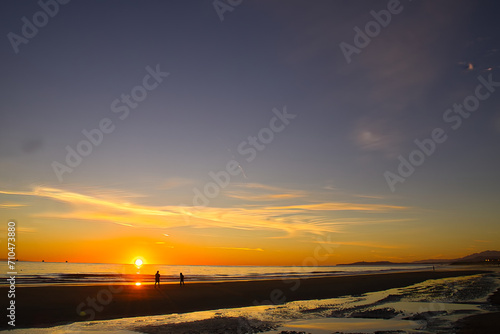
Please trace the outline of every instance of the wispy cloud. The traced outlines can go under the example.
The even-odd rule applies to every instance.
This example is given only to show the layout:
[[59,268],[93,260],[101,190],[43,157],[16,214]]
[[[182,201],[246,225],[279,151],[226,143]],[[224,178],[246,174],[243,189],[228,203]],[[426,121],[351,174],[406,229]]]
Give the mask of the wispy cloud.
[[18,227],[17,230],[18,232],[27,233],[34,233],[38,231],[36,228],[28,227]]
[[134,225],[121,222],[113,222],[116,224],[129,227],[134,227]]
[[249,189],[258,189],[276,192],[281,192],[289,190],[289,189],[272,186],[267,185],[258,183],[236,183],[235,186],[240,188]]
[[25,204],[13,203],[0,203],[0,208],[14,208],[23,207],[27,206]]
[[352,196],[360,198],[376,199],[380,199],[381,200],[385,198],[383,196],[371,195],[360,194],[356,194]]
[[[348,221],[336,222],[332,214],[338,211],[367,212],[394,212],[406,209],[406,207],[384,204],[368,204],[349,202],[319,202],[304,204],[282,205],[278,206],[260,205],[228,207],[198,207],[176,206],[151,206],[134,203],[129,197],[125,204],[120,196],[116,201],[109,196],[105,199],[97,196],[59,189],[39,186],[30,191],[0,191],[0,194],[16,196],[28,196],[48,198],[69,205],[70,210],[63,210],[55,212],[38,212],[33,215],[40,218],[71,220],[81,220],[111,223],[129,227],[137,227],[168,228],[182,226],[188,226],[196,228],[218,228],[252,230],[264,230],[282,232],[292,235],[296,233],[308,233],[317,234],[339,232],[341,228]],[[284,191],[282,189],[252,184],[248,188]],[[98,193],[102,195],[102,188]]]
[[378,204],[367,204],[353,203],[333,202],[328,203],[321,203],[289,206],[273,207],[266,208],[269,210],[278,210],[282,209],[289,210],[299,210],[322,211],[362,211],[379,212],[384,211],[386,212],[394,210],[402,210],[407,209],[407,207],[390,205]]
[[195,183],[194,180],[186,178],[176,177],[174,178],[169,178],[164,181],[160,183],[160,188],[164,190],[172,189],[181,187],[193,185]]
[[235,192],[229,191],[224,194],[228,197],[245,200],[254,201],[267,201],[276,200],[291,199],[295,198],[302,197],[302,196],[294,194],[270,194],[254,195],[249,193],[241,192]]
[[394,127],[393,121],[386,118],[380,118],[380,113],[375,113],[372,115],[368,115],[360,118],[357,123],[353,131],[353,137],[356,144],[362,149],[368,151],[379,151],[384,152],[386,156],[391,157],[400,149],[398,145],[403,139],[403,135],[399,131],[397,127]]
[[260,248],[253,248],[235,247],[210,247],[208,248],[223,249],[230,250],[247,251],[254,251],[263,252],[264,250]]
[[353,246],[370,248],[389,249],[400,249],[403,247],[399,246],[382,244],[370,242],[365,242],[347,241],[349,242],[344,241],[341,241],[337,242],[332,242],[328,244],[335,245],[340,245]]
[[125,212],[137,214],[166,216],[175,214],[162,209],[162,208],[137,205],[125,202],[118,203],[108,199],[103,199],[88,195],[86,195],[74,192],[66,191],[60,189],[45,187],[35,187],[33,191],[23,192],[14,191],[10,192],[4,191],[0,191],[1,194],[32,196],[43,197],[63,202],[74,204],[90,205],[119,210]]
[[231,198],[246,200],[251,201],[273,201],[291,199],[300,198],[306,196],[305,192],[297,190],[290,189],[277,187],[254,183],[250,183],[246,184],[237,184],[233,185],[232,189],[226,191],[224,195]]

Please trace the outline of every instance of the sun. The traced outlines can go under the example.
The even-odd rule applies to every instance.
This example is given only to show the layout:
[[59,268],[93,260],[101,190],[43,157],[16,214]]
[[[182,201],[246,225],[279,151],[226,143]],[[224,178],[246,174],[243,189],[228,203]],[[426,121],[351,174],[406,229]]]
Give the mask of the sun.
[[143,264],[143,260],[139,258],[137,259],[136,259],[134,263],[137,267],[141,267]]

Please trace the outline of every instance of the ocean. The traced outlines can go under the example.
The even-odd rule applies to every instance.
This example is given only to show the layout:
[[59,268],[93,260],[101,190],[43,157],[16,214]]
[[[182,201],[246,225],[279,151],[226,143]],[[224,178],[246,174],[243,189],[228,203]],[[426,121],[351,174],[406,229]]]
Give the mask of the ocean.
[[[145,264],[140,267],[130,264],[104,264],[70,263],[32,262],[16,262],[16,284],[20,285],[73,284],[125,284],[138,283],[145,284],[154,283],[154,275],[158,270],[161,275],[161,282],[179,282],[179,275],[181,271],[185,277],[186,282],[193,282],[279,279],[325,277],[331,276],[419,270],[432,269],[430,265],[401,265],[379,266],[327,266],[309,267],[287,266],[226,266],[182,265],[161,265]],[[0,280],[0,285],[7,285],[8,271],[6,261],[2,261]]]

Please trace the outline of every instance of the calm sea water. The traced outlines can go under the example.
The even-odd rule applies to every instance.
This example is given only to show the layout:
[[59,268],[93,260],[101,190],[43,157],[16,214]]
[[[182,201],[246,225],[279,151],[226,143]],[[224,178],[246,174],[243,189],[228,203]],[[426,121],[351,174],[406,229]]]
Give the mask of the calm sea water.
[[[161,282],[177,282],[179,278],[179,273],[183,273],[186,281],[223,281],[277,279],[282,278],[298,278],[321,277],[356,274],[418,270],[432,268],[428,265],[403,265],[381,266],[332,266],[310,267],[282,266],[206,266],[144,265],[139,268],[131,264],[105,264],[30,262],[16,262],[16,284],[91,284],[114,283],[153,283],[155,271],[160,270]],[[7,284],[7,263],[2,260],[0,280],[0,284]]]

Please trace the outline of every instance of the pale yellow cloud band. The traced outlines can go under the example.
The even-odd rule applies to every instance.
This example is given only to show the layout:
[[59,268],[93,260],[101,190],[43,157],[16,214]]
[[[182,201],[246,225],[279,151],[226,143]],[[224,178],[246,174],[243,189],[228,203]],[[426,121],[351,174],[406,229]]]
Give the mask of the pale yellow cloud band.
[[180,226],[226,228],[252,230],[268,230],[283,231],[289,234],[304,232],[317,234],[339,231],[341,225],[318,211],[333,212],[337,211],[372,212],[390,212],[405,209],[405,207],[389,205],[332,202],[282,206],[260,206],[228,208],[173,206],[150,206],[131,203],[123,203],[118,199],[104,199],[97,197],[59,189],[39,186],[30,191],[23,192],[17,191],[0,191],[0,194],[42,197],[69,204],[73,210],[69,212],[48,212],[36,213],[35,217],[44,218],[74,220],[86,220],[117,223],[126,226],[142,226],[162,228],[168,228]]

